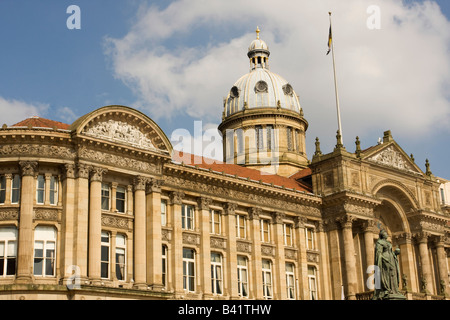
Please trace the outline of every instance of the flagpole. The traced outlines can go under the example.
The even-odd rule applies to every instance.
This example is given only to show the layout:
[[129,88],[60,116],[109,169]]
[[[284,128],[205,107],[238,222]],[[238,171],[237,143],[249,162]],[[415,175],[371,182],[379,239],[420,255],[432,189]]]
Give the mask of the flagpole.
[[332,57],[333,61],[334,79],[335,88],[336,104],[337,112],[338,128],[339,132],[338,133],[340,136],[340,144],[343,146],[342,130],[341,123],[340,111],[339,102],[338,88],[337,83],[336,68],[335,61],[334,44],[334,40],[332,36],[332,29],[331,12],[329,12],[330,25],[331,45]]

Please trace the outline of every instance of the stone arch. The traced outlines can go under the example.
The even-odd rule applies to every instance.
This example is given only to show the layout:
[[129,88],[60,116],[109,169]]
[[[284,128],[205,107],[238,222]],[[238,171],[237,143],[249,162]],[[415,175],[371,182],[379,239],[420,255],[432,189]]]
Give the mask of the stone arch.
[[374,208],[374,214],[379,225],[377,225],[379,229],[386,228],[390,236],[406,232],[407,233],[411,232],[408,221],[407,214],[416,210],[418,206],[417,200],[410,190],[406,186],[399,182],[394,180],[384,180],[375,186],[372,191],[375,196],[381,201],[381,204]]

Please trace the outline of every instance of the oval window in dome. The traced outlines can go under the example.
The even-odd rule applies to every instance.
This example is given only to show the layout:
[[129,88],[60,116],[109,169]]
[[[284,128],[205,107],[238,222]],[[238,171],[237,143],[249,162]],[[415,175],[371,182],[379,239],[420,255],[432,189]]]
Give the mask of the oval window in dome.
[[264,81],[258,81],[255,86],[255,92],[258,93],[267,93],[268,91],[268,86],[266,82]]
[[292,96],[294,91],[293,90],[292,86],[289,84],[287,84],[282,87],[282,88],[285,95],[287,95]]
[[233,98],[238,98],[239,96],[239,88],[238,88],[235,86],[233,86],[230,91],[230,96]]

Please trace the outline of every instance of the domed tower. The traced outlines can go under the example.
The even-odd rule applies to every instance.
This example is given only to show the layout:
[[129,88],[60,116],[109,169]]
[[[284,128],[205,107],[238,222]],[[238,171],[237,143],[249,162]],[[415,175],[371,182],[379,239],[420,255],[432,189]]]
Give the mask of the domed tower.
[[268,46],[259,36],[260,31],[258,27],[256,31],[257,38],[249,45],[248,56],[250,60],[250,72],[242,77],[233,85],[224,101],[224,111],[219,129],[223,136],[224,162],[255,168],[268,173],[288,176],[308,166],[305,144],[305,133],[309,124],[304,118],[298,97],[293,88],[285,79],[269,70],[269,60],[270,52]]

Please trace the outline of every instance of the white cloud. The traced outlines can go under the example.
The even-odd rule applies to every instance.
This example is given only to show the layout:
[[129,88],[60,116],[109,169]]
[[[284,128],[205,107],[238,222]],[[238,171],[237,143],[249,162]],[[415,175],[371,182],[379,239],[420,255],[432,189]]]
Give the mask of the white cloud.
[[[112,59],[116,77],[128,84],[135,92],[141,105],[156,119],[188,115],[194,118],[218,122],[222,113],[222,99],[237,79],[248,71],[247,47],[255,36],[253,31],[258,24],[262,30],[261,38],[267,42],[271,51],[270,65],[272,71],[281,75],[291,83],[298,94],[310,127],[307,133],[312,140],[317,136],[321,137],[321,142],[332,143],[337,128],[331,54],[325,57],[328,32],[328,11],[333,11],[333,26],[344,138],[352,139],[390,129],[395,137],[400,136],[415,138],[431,131],[450,127],[450,105],[447,94],[450,86],[450,24],[434,2],[426,1],[422,4],[406,5],[401,0],[350,0],[337,2],[332,0],[316,1],[261,0],[257,1],[226,1],[184,0],[174,2],[163,10],[150,6],[141,6],[135,24],[123,39],[108,39],[108,54]],[[381,29],[370,30],[367,26],[369,5],[378,5],[381,13]],[[223,36],[232,33],[236,36]]]
[[36,104],[30,104],[26,102],[12,99],[6,99],[0,96],[0,103],[1,125],[5,124],[12,125],[28,118],[32,116],[39,116],[43,114],[49,108],[49,104],[34,103]]

